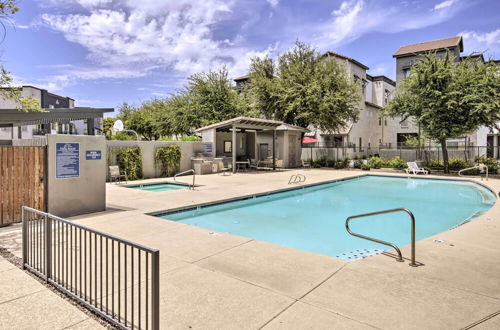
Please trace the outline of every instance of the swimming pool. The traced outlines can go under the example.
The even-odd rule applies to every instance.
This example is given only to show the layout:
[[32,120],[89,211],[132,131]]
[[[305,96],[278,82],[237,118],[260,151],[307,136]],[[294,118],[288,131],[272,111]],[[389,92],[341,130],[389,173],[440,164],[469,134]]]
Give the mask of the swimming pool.
[[131,188],[138,189],[148,191],[159,192],[175,190],[183,189],[187,189],[189,187],[186,185],[177,184],[169,183],[159,183],[157,184],[138,185],[128,186],[126,187]]
[[[473,219],[487,210],[494,204],[496,197],[489,189],[477,184],[461,181],[375,176],[364,176],[335,182],[317,185],[230,202],[157,215],[162,218],[224,232],[248,237],[281,245],[344,259],[353,260],[387,250],[385,246],[349,235],[345,228],[345,221],[348,216],[394,208],[404,207],[412,211],[416,219],[416,239],[420,240],[447,230]],[[400,246],[410,244],[410,223],[407,213],[393,213],[351,220],[350,228],[355,232],[388,241]]]

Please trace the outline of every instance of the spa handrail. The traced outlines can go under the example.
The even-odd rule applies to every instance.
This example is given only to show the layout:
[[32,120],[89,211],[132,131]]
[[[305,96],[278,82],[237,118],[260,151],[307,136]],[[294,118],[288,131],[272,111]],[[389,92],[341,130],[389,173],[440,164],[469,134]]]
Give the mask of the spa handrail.
[[[482,163],[479,163],[481,164],[475,166],[463,169],[458,171],[458,175],[462,177],[462,172],[474,169],[485,170],[486,176],[486,181],[488,181],[488,166]],[[479,173],[479,177],[481,178],[482,181],[483,177],[481,175],[481,173]],[[474,176],[467,176],[470,177],[476,177]]]
[[193,182],[189,189],[190,189],[194,190],[195,184],[195,171],[192,169],[191,169],[175,174],[173,178],[174,178],[174,182],[176,181],[176,177],[184,174],[191,173],[193,174]]
[[347,231],[350,235],[365,239],[381,244],[389,246],[395,249],[398,255],[397,261],[402,262],[404,261],[400,250],[395,244],[360,234],[352,232],[349,227],[349,223],[352,219],[377,215],[389,213],[400,212],[406,212],[410,216],[411,222],[411,261],[409,265],[415,268],[417,265],[415,261],[415,218],[412,212],[405,208],[396,208],[392,209],[375,212],[368,213],[350,216],[345,220],[345,226]]

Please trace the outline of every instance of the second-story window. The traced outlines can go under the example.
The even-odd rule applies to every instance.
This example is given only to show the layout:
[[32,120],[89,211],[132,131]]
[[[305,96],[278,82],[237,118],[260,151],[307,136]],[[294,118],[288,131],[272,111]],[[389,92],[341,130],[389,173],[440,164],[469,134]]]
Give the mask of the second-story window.
[[388,103],[391,96],[391,91],[390,91],[387,89],[385,89],[384,92],[384,105]]

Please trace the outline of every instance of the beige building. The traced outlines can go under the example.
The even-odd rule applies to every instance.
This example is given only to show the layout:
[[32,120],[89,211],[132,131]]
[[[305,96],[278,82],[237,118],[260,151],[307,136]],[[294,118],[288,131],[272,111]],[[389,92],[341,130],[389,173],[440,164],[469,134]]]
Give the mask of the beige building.
[[378,148],[379,145],[394,143],[394,135],[398,131],[393,127],[395,120],[385,119],[382,118],[382,110],[390,98],[396,86],[395,82],[385,76],[372,76],[367,73],[369,69],[367,66],[352,58],[333,52],[328,52],[323,55],[328,59],[334,59],[343,64],[350,78],[359,85],[359,90],[361,95],[359,119],[338,132],[324,132],[314,127],[309,127],[310,132],[305,134],[318,140],[318,146],[325,147],[347,147],[359,150],[366,148]]

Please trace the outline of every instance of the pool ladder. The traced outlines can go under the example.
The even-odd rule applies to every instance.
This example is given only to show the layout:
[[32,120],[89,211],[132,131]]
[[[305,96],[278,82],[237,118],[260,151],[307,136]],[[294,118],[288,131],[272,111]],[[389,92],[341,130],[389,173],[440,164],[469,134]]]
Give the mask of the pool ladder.
[[[482,170],[483,171],[485,171],[486,182],[487,180],[488,182],[488,166],[482,163],[480,163],[480,164],[473,167],[467,168],[460,170],[459,169],[458,175],[462,177],[462,172],[474,169],[479,169],[481,175]],[[484,178],[480,175],[478,176],[481,178],[481,182],[483,179]],[[474,176],[466,176],[469,177],[476,177]]]
[[392,247],[396,251],[398,255],[396,261],[400,262],[404,262],[401,251],[395,244],[360,234],[352,232],[349,227],[349,223],[352,219],[357,218],[366,217],[388,213],[403,212],[407,213],[410,217],[411,223],[411,261],[409,265],[413,267],[418,266],[415,261],[415,218],[412,212],[405,208],[397,208],[381,211],[355,215],[348,217],[345,222],[345,226],[347,231],[350,235],[369,240],[374,242]]
[[189,186],[189,189],[194,190],[195,184],[195,171],[193,169],[189,169],[189,170],[175,174],[173,178],[175,183],[176,179],[176,177],[179,176],[190,173],[192,173],[193,177],[193,180],[192,185]]
[[302,174],[292,174],[290,178],[288,184],[293,184],[302,183],[306,181],[306,176]]

